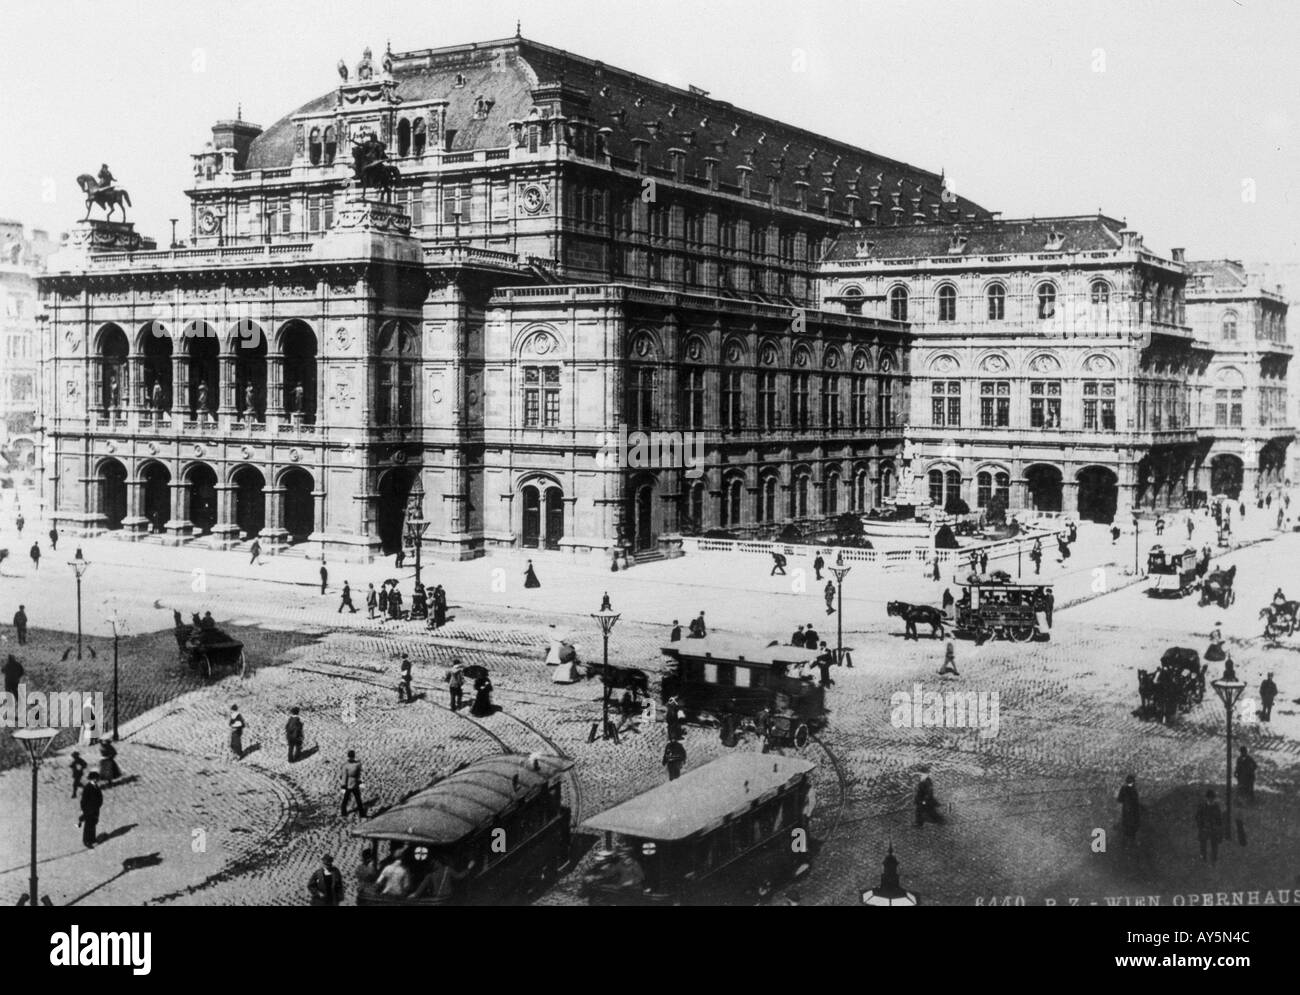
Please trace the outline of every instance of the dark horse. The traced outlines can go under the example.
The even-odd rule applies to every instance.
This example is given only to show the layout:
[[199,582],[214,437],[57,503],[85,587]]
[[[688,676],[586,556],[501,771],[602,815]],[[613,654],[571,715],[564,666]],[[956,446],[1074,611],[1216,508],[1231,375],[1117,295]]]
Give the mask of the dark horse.
[[354,175],[363,189],[374,187],[380,191],[386,201],[391,200],[392,192],[397,185],[401,174],[397,167],[382,159],[363,161],[367,156],[363,146],[358,145],[353,147],[353,162]]
[[1213,602],[1226,609],[1233,599],[1233,585],[1237,567],[1233,565],[1226,570],[1220,570],[1210,573],[1204,582],[1199,606],[1203,606]]
[[611,689],[630,689],[635,697],[650,697],[649,679],[646,673],[639,669],[621,667],[596,663],[583,663],[588,678],[600,676],[607,687]]
[[943,638],[945,620],[940,610],[932,606],[918,605],[896,601],[892,601],[887,603],[887,615],[892,616],[902,616],[906,622],[905,638],[919,639],[917,623],[929,624],[932,628],[932,637]]
[[101,188],[96,178],[89,174],[80,174],[77,178],[77,184],[85,195],[86,215],[82,221],[89,220],[91,210],[93,206],[103,207],[106,211],[106,220],[111,219],[114,208],[120,209],[124,223],[126,219],[125,206],[133,206],[128,193],[125,189],[115,187]]

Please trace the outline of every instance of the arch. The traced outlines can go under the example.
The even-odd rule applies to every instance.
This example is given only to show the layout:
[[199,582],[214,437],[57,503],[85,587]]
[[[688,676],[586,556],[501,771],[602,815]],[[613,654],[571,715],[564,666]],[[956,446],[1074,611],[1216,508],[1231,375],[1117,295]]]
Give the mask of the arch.
[[1055,282],[1049,279],[1039,282],[1035,287],[1036,315],[1041,321],[1055,317],[1058,292]]
[[132,338],[132,351],[139,354],[143,354],[147,343],[151,339],[167,339],[170,344],[171,331],[164,323],[155,319],[151,319],[142,323]]
[[1240,500],[1244,477],[1244,463],[1240,457],[1229,453],[1221,453],[1214,456],[1211,461],[1211,496],[1224,495],[1233,500]]
[[376,393],[375,422],[382,425],[411,425],[418,416],[415,386],[415,368],[420,352],[420,340],[413,328],[405,322],[389,321],[379,328],[376,338]]
[[530,324],[515,336],[512,348],[516,357],[537,357],[555,359],[563,353],[564,337],[550,324]]
[[312,165],[320,165],[322,157],[322,151],[321,132],[319,126],[314,126],[309,133],[308,138],[308,146],[309,160]]
[[121,529],[127,514],[128,503],[127,494],[127,470],[121,462],[114,458],[107,458],[101,461],[95,472],[98,482],[98,510],[103,519],[105,528],[115,531]]
[[781,342],[772,338],[766,338],[760,343],[758,353],[760,363],[765,366],[779,366],[784,365],[785,351]]
[[724,363],[730,365],[747,365],[750,361],[750,353],[748,343],[739,336],[731,335],[723,342],[722,357]]
[[1118,498],[1118,478],[1114,471],[1109,468],[1101,466],[1086,466],[1079,470],[1076,476],[1078,487],[1077,512],[1080,519],[1101,523],[1111,523],[1114,519]]
[[265,477],[259,469],[249,464],[242,464],[234,469],[229,478],[234,488],[234,520],[244,537],[252,537],[257,535],[265,528]]
[[107,322],[98,329],[93,339],[93,347],[96,353],[102,356],[108,352],[119,353],[125,355],[130,353],[130,344],[125,333],[120,325],[114,322]]
[[1090,353],[1084,357],[1081,366],[1082,372],[1102,375],[1114,374],[1116,368],[1115,360],[1106,353]]
[[682,511],[686,527],[695,534],[703,531],[705,510],[705,500],[707,488],[704,480],[696,480],[689,485],[685,497],[685,506]]
[[143,513],[149,523],[149,530],[153,532],[161,532],[170,518],[171,502],[171,471],[167,466],[156,460],[147,460],[138,467],[138,476],[143,492]]
[[1062,364],[1057,356],[1049,352],[1038,352],[1031,356],[1027,364],[1028,371],[1032,374],[1046,375],[1050,376],[1054,375],[1059,376],[1062,368]]
[[1238,337],[1238,330],[1239,318],[1238,313],[1234,310],[1228,310],[1223,313],[1220,322],[1220,338],[1227,340],[1236,340]]
[[894,352],[889,349],[882,349],[878,358],[878,366],[879,372],[887,374],[895,374],[899,372],[896,358]]
[[418,157],[422,156],[425,151],[427,143],[427,135],[425,122],[423,118],[415,118],[412,127],[412,155]]
[[1242,372],[1234,367],[1224,367],[1216,371],[1214,381],[1216,386],[1232,389],[1242,389],[1245,385],[1245,378]]
[[628,335],[628,356],[630,360],[640,362],[658,362],[663,354],[659,337],[653,329],[641,327],[634,330]]
[[711,355],[707,339],[699,334],[691,334],[686,338],[683,351],[683,359],[689,362],[706,363],[711,361]]
[[927,476],[929,498],[932,506],[939,509],[945,509],[950,501],[961,497],[961,471],[950,463],[940,462],[930,465]]
[[1063,490],[1063,475],[1060,468],[1051,464],[1037,463],[1026,467],[1024,474],[1028,499],[1032,510],[1046,512],[1058,512],[1062,510]]
[[813,366],[813,362],[811,350],[806,344],[801,343],[793,348],[791,355],[791,364],[798,369],[808,369]]
[[722,528],[734,528],[743,524],[743,512],[744,480],[743,473],[733,472],[726,475],[723,480],[721,517],[720,524]]
[[771,524],[776,522],[778,518],[777,498],[780,484],[780,478],[779,471],[773,467],[765,467],[760,472],[760,482],[759,505],[757,517],[760,522]]
[[105,410],[115,410],[130,402],[129,371],[128,363],[129,343],[126,335],[119,325],[110,323],[101,327],[95,338],[96,350],[99,365],[100,405]]
[[796,467],[792,475],[792,481],[790,493],[790,517],[794,519],[806,518],[809,514],[809,502],[812,478],[811,470],[806,467]]
[[278,350],[281,354],[283,395],[279,402],[286,412],[299,416],[304,423],[312,424],[316,422],[318,399],[318,338],[312,327],[302,319],[293,319],[283,324],[277,334]]
[[871,469],[864,463],[857,463],[853,469],[851,504],[852,509],[859,512],[867,511],[871,505],[872,496]]
[[929,370],[934,373],[947,375],[959,372],[961,367],[960,360],[956,354],[944,352],[930,358],[927,365]]
[[909,293],[905,285],[896,284],[887,291],[887,297],[889,304],[889,316],[891,320],[905,322],[909,320],[908,314],[909,310]]
[[1106,324],[1109,320],[1112,289],[1111,284],[1103,278],[1094,278],[1089,285],[1089,302],[1090,314],[1095,324]]
[[217,520],[217,495],[216,488],[218,481],[217,473],[208,463],[196,462],[188,465],[183,472],[183,478],[187,485],[189,504],[188,518],[197,533],[201,535],[210,533]]
[[384,555],[394,554],[404,546],[404,531],[410,492],[415,480],[416,472],[409,468],[400,467],[388,469],[381,473],[377,483],[376,532]]
[[937,320],[941,322],[955,322],[957,315],[957,287],[950,282],[943,282],[938,287],[935,294],[937,307]]
[[852,367],[855,372],[862,373],[872,369],[872,362],[870,352],[867,348],[859,347],[854,352],[852,362]]
[[315,530],[315,518],[314,479],[311,473],[304,468],[295,466],[287,469],[280,475],[278,485],[283,491],[282,502],[282,524],[292,543],[306,541]]
[[840,508],[840,489],[842,481],[842,474],[839,465],[834,465],[824,469],[823,475],[822,498],[822,514],[828,516],[838,515]]
[[975,506],[979,509],[986,509],[999,496],[1005,504],[1010,500],[1010,475],[1007,469],[1001,465],[985,463],[978,468],[975,476],[976,486],[976,499]]
[[231,327],[227,340],[235,358],[235,374],[233,406],[244,421],[263,420],[266,414],[268,373],[267,366],[268,343],[267,337],[260,325],[246,318],[237,322]]
[[851,284],[842,288],[840,297],[847,314],[862,315],[864,292],[862,286],[855,284]]
[[158,414],[171,411],[174,399],[173,380],[173,341],[169,334],[146,334],[141,331],[140,350],[142,358],[142,374],[144,381],[140,386],[144,406]]
[[982,354],[977,363],[978,370],[982,373],[1005,376],[1009,374],[1012,368],[1012,362],[1006,353],[994,350]]
[[878,467],[876,485],[876,490],[874,503],[876,507],[881,507],[897,493],[897,472],[892,459],[882,459]]
[[987,316],[989,321],[1000,321],[1005,319],[1006,289],[1004,284],[994,281],[985,288],[985,296],[987,307]]
[[207,322],[195,321],[186,325],[182,330],[183,347],[186,357],[186,395],[183,401],[189,417],[194,418],[212,414],[217,407],[220,388],[220,346],[216,331]]
[[409,155],[411,144],[411,124],[408,118],[402,118],[398,121],[397,130],[397,152],[398,156],[403,157]]
[[833,370],[840,370],[843,366],[843,354],[837,346],[828,346],[825,350],[823,356],[823,368]]
[[[626,538],[635,553],[654,548],[656,535],[655,520],[655,505],[654,496],[657,491],[658,482],[653,476],[642,474],[630,482],[627,498]],[[557,499],[560,494],[559,489],[553,488],[545,492],[548,503],[553,494]]]
[[334,163],[337,151],[337,144],[334,126],[327,126],[323,132],[322,158],[325,165],[330,165]]
[[560,484],[551,475],[531,474],[522,479],[518,488],[520,511],[519,532],[524,548],[538,548],[557,549],[564,534],[564,493]]

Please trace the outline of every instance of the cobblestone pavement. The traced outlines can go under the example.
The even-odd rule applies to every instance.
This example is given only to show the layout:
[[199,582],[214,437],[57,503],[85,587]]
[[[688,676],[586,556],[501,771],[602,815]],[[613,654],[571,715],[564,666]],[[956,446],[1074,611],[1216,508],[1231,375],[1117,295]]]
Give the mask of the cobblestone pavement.
[[[1140,583],[1059,611],[1050,643],[956,643],[960,678],[938,678],[941,641],[906,642],[879,603],[920,578],[871,579],[857,600],[846,598],[846,641],[856,644],[857,668],[835,672],[829,730],[803,752],[818,761],[816,832],[825,843],[799,893],[801,903],[852,903],[875,879],[891,840],[907,884],[932,902],[970,903],[986,897],[1102,901],[1108,896],[1162,894],[1293,886],[1300,843],[1296,784],[1300,734],[1300,636],[1279,648],[1264,645],[1256,613],[1279,583],[1277,566],[1300,552],[1300,537],[1286,536],[1223,558],[1239,565],[1237,603],[1225,612],[1184,601],[1152,601]],[[564,787],[577,821],[662,781],[663,724],[614,744],[586,739],[600,709],[598,683],[555,686],[541,660],[552,621],[593,658],[601,645],[587,612],[607,585],[624,616],[610,641],[613,661],[658,670],[665,612],[685,620],[702,606],[721,629],[785,637],[797,621],[832,622],[805,597],[761,585],[782,579],[725,575],[686,559],[609,575],[548,563],[542,591],[488,597],[469,581],[478,569],[487,594],[500,559],[444,568],[455,620],[437,636],[413,622],[381,623],[337,611],[337,598],[308,585],[205,571],[206,590],[195,590],[189,551],[150,550],[135,567],[115,565],[86,543],[93,576],[141,632],[168,627],[171,607],[212,612],[255,649],[253,676],[194,686],[143,678],[119,756],[131,780],[109,790],[100,829],[113,837],[89,853],[81,849],[63,752],[40,769],[41,887],[56,903],[303,904],[306,878],[324,850],[350,870],[357,860],[356,816],[339,819],[338,767],[347,748],[360,751],[370,805],[389,805],[464,760],[501,750],[563,752],[578,763]],[[1283,695],[1270,730],[1249,722],[1241,732],[1260,762],[1259,803],[1241,811],[1250,846],[1227,847],[1218,869],[1202,868],[1190,819],[1196,793],[1223,780],[1223,709],[1212,697],[1168,728],[1134,718],[1137,667],[1151,668],[1170,644],[1205,649],[1205,633],[1221,619],[1241,675],[1254,691],[1266,668],[1275,670]],[[997,735],[967,729],[899,728],[891,721],[891,696],[919,683],[925,690],[998,692]],[[29,770],[0,772],[0,901],[12,901],[26,888]],[[442,672],[453,657],[491,667],[501,711],[485,720],[447,710]],[[4,578],[0,591],[25,597],[35,624],[71,617],[70,578],[51,571],[47,577]],[[1115,791],[1128,771],[1138,775],[1146,824],[1137,853],[1117,853]],[[913,828],[911,794],[922,764],[931,765],[947,824]],[[287,764],[281,731],[290,706],[302,707],[310,756]],[[226,751],[225,713],[233,700],[249,719],[247,758],[236,762]],[[402,652],[412,655],[421,701],[396,703],[396,664]],[[723,752],[715,733],[696,728],[686,742],[692,768]],[[34,657],[28,672],[48,685],[73,677]],[[579,868],[540,901],[574,902]],[[150,661],[164,653],[166,631],[153,644],[136,636],[130,651]],[[157,852],[162,863],[121,874],[122,860]],[[358,603],[369,578],[350,565],[335,576],[352,580]],[[152,557],[183,556],[180,573],[161,568]],[[1111,832],[1107,854],[1090,847],[1098,828]],[[1091,565],[1074,582],[1091,596]]]

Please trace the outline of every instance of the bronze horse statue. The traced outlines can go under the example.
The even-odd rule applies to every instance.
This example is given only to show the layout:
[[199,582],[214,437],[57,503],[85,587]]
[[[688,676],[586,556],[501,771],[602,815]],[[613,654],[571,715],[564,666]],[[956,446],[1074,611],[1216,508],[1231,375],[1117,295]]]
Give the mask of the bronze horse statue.
[[904,638],[919,640],[917,629],[918,622],[932,626],[932,638],[943,638],[945,618],[938,608],[926,605],[918,605],[891,600],[887,605],[887,615],[892,616],[900,616],[904,619],[906,626]]
[[82,221],[89,221],[91,209],[95,206],[103,207],[106,211],[105,220],[110,220],[114,209],[120,209],[122,216],[122,222],[126,221],[125,206],[133,206],[128,193],[125,189],[115,186],[101,187],[96,177],[83,173],[78,176],[76,181],[85,196],[86,214]]
[[368,143],[353,144],[353,164],[354,178],[360,185],[363,191],[367,188],[374,187],[379,190],[385,201],[391,201],[392,193],[400,179],[400,171],[383,157],[382,149],[377,153],[371,150]]

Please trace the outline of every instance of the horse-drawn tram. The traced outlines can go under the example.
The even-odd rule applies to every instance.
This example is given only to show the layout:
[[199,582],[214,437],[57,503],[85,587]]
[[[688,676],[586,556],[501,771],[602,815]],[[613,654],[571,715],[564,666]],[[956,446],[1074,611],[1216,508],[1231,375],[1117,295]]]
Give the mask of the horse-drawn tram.
[[517,901],[552,881],[560,865],[568,859],[571,812],[561,801],[561,776],[574,765],[570,760],[552,756],[497,755],[469,763],[365,822],[352,835],[374,842],[377,857],[383,860],[385,843],[390,862],[400,862],[405,872],[358,889],[357,905],[418,906],[452,904],[506,904]]
[[960,634],[972,634],[979,642],[991,637],[1006,638],[1020,642],[1032,640],[1051,628],[1050,609],[1053,597],[1051,585],[997,582],[993,583],[959,583],[964,592],[955,605],[956,631]]
[[676,662],[660,683],[664,702],[676,696],[691,722],[707,716],[721,720],[728,717],[753,718],[763,712],[782,728],[789,727],[793,738],[803,726],[802,740],[825,725],[824,690],[811,679],[819,653],[810,649],[714,636],[671,643],[662,648],[663,654]]
[[815,764],[798,758],[737,751],[635,797],[583,823],[581,829],[602,833],[606,837],[595,868],[584,876],[583,893],[594,904],[736,904],[764,897],[781,884],[808,869],[807,830],[815,799],[810,777]]
[[1167,591],[1171,596],[1181,597],[1197,589],[1208,568],[1210,558],[1208,549],[1201,555],[1191,546],[1179,553],[1167,551],[1160,545],[1154,545],[1149,552],[1147,569],[1148,575],[1155,579],[1155,584],[1147,590],[1149,594],[1163,596]]

